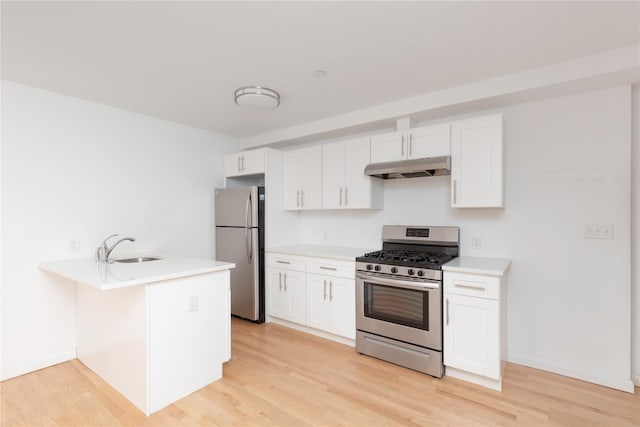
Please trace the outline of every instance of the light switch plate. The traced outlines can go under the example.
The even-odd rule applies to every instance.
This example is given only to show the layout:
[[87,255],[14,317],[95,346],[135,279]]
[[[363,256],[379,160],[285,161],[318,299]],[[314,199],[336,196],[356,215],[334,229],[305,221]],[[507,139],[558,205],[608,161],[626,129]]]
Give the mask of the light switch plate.
[[585,239],[602,239],[613,240],[613,224],[609,223],[594,223],[592,224],[584,224],[583,233]]

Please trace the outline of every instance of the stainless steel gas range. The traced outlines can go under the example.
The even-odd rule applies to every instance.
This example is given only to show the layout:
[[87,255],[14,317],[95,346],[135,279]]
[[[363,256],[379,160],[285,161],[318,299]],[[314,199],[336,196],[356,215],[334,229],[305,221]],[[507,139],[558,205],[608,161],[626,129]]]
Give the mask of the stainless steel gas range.
[[442,340],[442,265],[458,256],[459,240],[459,227],[397,226],[385,225],[382,232],[383,248],[379,251],[368,253],[356,258],[356,348],[358,352],[378,358],[438,377],[443,376]]

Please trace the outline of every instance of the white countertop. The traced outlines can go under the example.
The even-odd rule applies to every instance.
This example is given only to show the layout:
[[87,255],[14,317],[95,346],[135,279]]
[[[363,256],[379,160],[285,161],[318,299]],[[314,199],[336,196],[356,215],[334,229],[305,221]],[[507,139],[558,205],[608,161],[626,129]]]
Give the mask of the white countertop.
[[291,245],[266,249],[266,252],[273,253],[277,253],[315,257],[341,260],[354,261],[356,257],[364,255],[365,253],[374,251],[375,249],[326,246],[302,244],[295,245]]
[[479,274],[497,276],[503,276],[510,266],[511,259],[475,257],[457,257],[441,267],[445,271]]
[[[107,290],[150,283],[182,277],[226,270],[234,268],[236,264],[208,259],[146,254],[138,254],[131,256],[156,256],[163,259],[140,263],[113,263],[107,264],[90,259],[82,259],[66,260],[40,263],[39,268],[74,281],[81,284],[102,290]],[[115,259],[128,258],[126,257],[119,257]]]

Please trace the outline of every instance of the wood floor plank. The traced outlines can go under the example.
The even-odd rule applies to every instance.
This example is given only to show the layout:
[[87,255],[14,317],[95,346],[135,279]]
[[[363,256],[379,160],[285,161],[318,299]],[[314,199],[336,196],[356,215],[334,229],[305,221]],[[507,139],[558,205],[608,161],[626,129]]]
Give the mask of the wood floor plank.
[[77,359],[2,382],[0,400],[1,426],[303,426],[589,426],[640,427],[640,389],[634,395],[518,365],[508,364],[502,392],[496,392],[453,378],[436,379],[377,359],[357,354],[353,348],[274,324],[258,325],[233,318],[232,325],[232,359],[225,365],[222,379],[147,417]]

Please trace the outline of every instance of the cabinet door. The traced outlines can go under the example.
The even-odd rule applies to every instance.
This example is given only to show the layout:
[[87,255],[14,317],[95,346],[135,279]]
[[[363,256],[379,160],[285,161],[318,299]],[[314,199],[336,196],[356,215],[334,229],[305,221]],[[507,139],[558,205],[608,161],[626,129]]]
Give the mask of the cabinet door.
[[452,193],[451,197],[452,207],[503,207],[503,153],[502,114],[488,116],[455,122],[452,125],[451,161],[452,165],[451,175],[452,183]]
[[302,181],[301,166],[302,155],[300,150],[291,150],[293,151],[288,151],[283,154],[283,201],[285,210],[300,210],[300,194],[303,185]]
[[329,278],[329,300],[331,304],[331,312],[332,323],[331,332],[348,338],[355,339],[356,328],[355,323],[355,281],[350,279],[336,278]]
[[230,177],[237,176],[241,174],[241,156],[239,153],[237,153],[224,156],[224,167],[225,177]]
[[372,208],[373,190],[372,180],[378,178],[372,178],[364,174],[364,169],[370,162],[370,143],[368,138],[364,138],[345,142],[344,151],[344,169],[345,173],[344,186],[344,202],[343,206],[347,208]]
[[406,132],[394,132],[385,134],[377,135],[371,137],[371,162],[373,163],[386,162],[407,159],[407,149]]
[[453,367],[480,375],[495,379],[500,379],[499,321],[499,301],[451,294],[445,294],[444,333],[444,365]]
[[322,206],[322,153],[321,146],[315,146],[299,150],[302,152],[302,160],[300,164],[303,183],[301,197],[301,209],[320,209]]
[[241,173],[244,175],[248,175],[265,173],[265,149],[258,149],[241,153]]
[[409,133],[408,154],[408,159],[445,156],[450,154],[450,123],[444,124],[411,129]]
[[331,303],[329,299],[330,287],[330,277],[313,274],[307,274],[307,325],[322,330],[330,331],[332,327],[332,310]]
[[306,320],[306,294],[305,273],[287,270],[283,272],[283,288],[287,296],[288,307],[286,319],[296,323],[305,324]]
[[339,142],[335,143],[322,145],[322,207],[325,209],[338,209],[344,207],[345,165],[345,146],[344,142]]
[[266,270],[266,286],[267,292],[266,309],[267,315],[275,317],[284,318],[288,318],[288,301],[287,296],[283,289],[283,271],[278,269],[268,268]]

